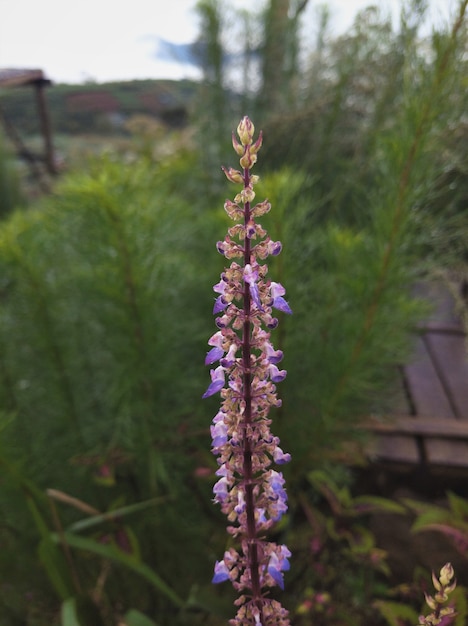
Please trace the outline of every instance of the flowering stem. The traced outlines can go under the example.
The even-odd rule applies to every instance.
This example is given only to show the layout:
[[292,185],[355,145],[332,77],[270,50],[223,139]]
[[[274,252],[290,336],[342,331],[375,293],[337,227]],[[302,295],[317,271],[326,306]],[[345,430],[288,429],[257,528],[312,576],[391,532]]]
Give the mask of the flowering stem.
[[[242,343],[243,377],[244,422],[243,439],[243,478],[245,486],[246,515],[247,519],[248,560],[251,573],[252,595],[261,613],[261,589],[259,573],[259,565],[257,540],[257,533],[255,521],[255,507],[253,491],[252,451],[249,433],[252,424],[251,371],[251,298],[249,284],[244,282],[243,301],[244,317]],[[251,263],[251,241],[248,237],[244,239],[244,268]],[[244,226],[247,231],[250,220],[250,202],[246,202],[244,206]],[[250,184],[250,172],[248,168],[244,168],[243,174],[244,184],[244,189],[248,189]]]
[[228,179],[243,186],[233,201],[226,200],[225,209],[231,219],[242,222],[230,228],[224,241],[217,243],[217,249],[228,259],[241,258],[240,265],[233,260],[213,289],[218,295],[213,306],[218,330],[208,342],[211,347],[204,362],[209,365],[219,360],[219,366],[211,371],[211,382],[203,397],[208,397],[220,392],[222,400],[221,407],[212,423],[213,452],[217,457],[219,467],[216,473],[219,479],[213,487],[214,501],[220,504],[230,523],[227,530],[239,544],[239,549],[231,548],[224,553],[224,558],[215,565],[214,583],[230,580],[237,591],[242,592],[235,604],[239,607],[236,617],[230,621],[231,626],[289,626],[288,613],[278,602],[267,597],[268,589],[277,585],[283,588],[283,572],[289,569],[289,549],[265,539],[266,533],[287,510],[287,498],[282,473],[270,468],[273,463],[284,464],[291,459],[279,446],[279,438],[270,434],[268,414],[271,407],[280,407],[281,403],[276,394],[276,384],[285,378],[287,372],[276,367],[283,357],[282,350],[275,350],[270,342],[270,331],[277,327],[278,320],[272,316],[273,308],[288,314],[292,311],[284,298],[285,290],[282,285],[265,279],[268,268],[263,261],[270,255],[279,255],[282,243],[272,241],[256,219],[271,210],[268,200],[251,206],[255,195],[253,188],[258,180],[250,171],[257,159],[257,153],[261,146],[262,136],[253,142],[254,126],[246,116],[238,126],[239,143],[233,136],[233,146],[240,158],[242,171],[223,168]]

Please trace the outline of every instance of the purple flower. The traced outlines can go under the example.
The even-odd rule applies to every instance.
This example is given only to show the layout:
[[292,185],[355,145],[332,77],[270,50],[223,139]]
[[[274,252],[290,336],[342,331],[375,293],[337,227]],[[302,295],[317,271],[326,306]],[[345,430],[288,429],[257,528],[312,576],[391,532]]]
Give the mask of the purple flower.
[[228,303],[225,299],[223,295],[220,295],[215,301],[213,308],[213,314],[216,314],[222,311],[227,307]]
[[281,572],[290,570],[290,565],[288,559],[292,554],[286,546],[282,545],[279,550],[280,553],[278,557],[277,552],[271,552],[270,558],[267,569],[268,573],[281,588],[284,589],[284,585],[283,576]]
[[291,455],[288,453],[284,453],[282,449],[278,446],[274,449],[273,454],[273,458],[275,462],[279,465],[287,463],[291,460]]
[[206,391],[202,397],[203,399],[212,396],[218,392],[224,387],[225,383],[225,376],[224,367],[218,366],[215,370],[211,370],[210,373],[212,381]]
[[223,560],[221,561],[216,561],[214,569],[214,575],[212,579],[212,583],[217,584],[224,581],[229,580],[230,576],[230,572]]
[[213,488],[213,492],[215,495],[214,501],[218,502],[223,502],[228,496],[228,482],[227,477],[223,476],[214,484]]
[[220,363],[224,368],[229,369],[235,363],[236,357],[236,353],[238,349],[238,347],[234,342],[229,348],[228,352],[226,355],[226,357],[221,360]]
[[239,490],[237,495],[238,501],[237,505],[235,506],[234,511],[239,515],[243,512],[245,511],[246,503],[245,504],[244,492],[241,490]]
[[275,256],[279,255],[282,249],[282,245],[280,241],[274,242],[270,240],[267,245],[267,249],[269,254],[273,256]]
[[217,448],[226,444],[227,440],[227,428],[224,422],[220,421],[210,427],[210,431],[211,435],[213,441],[212,442],[213,448]]
[[227,327],[231,321],[231,317],[226,314],[222,316],[217,318],[216,318],[215,322],[218,328],[222,329]]
[[247,238],[252,239],[256,234],[256,229],[255,224],[252,220],[247,224],[246,229],[246,234]]
[[270,289],[271,296],[273,300],[272,306],[278,310],[284,313],[288,314],[292,314],[292,311],[289,305],[286,301],[282,296],[286,294],[284,287],[279,283],[271,282]]
[[283,352],[280,350],[274,350],[273,346],[268,342],[266,342],[264,348],[265,348],[266,356],[269,362],[273,364],[276,364],[282,360],[283,356]]
[[277,366],[273,364],[270,364],[268,368],[269,375],[271,380],[273,383],[277,383],[281,382],[286,378],[287,372],[286,370],[279,370]]
[[222,278],[218,283],[213,286],[213,290],[215,293],[224,294],[228,285],[226,281]]
[[217,347],[213,347],[207,354],[205,358],[205,365],[209,365],[213,363],[223,357],[224,353],[224,349]]
[[278,586],[284,591],[284,582],[280,567],[280,562],[278,558],[274,552],[270,558],[267,570],[269,575],[270,575]]
[[263,311],[262,305],[257,284],[258,278],[258,270],[253,270],[250,264],[246,264],[244,268],[244,281],[249,284],[249,289],[252,299],[259,310]]

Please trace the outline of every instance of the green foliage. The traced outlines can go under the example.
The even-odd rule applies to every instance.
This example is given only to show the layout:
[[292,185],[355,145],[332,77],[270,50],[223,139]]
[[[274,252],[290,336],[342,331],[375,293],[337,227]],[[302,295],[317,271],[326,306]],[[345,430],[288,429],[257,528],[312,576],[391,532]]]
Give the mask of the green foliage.
[[125,617],[125,621],[128,626],[157,626],[155,622],[140,612],[136,610],[132,609],[126,613]]
[[288,253],[280,256],[272,269],[282,284],[288,285],[288,296],[295,315],[281,322],[280,346],[284,351],[288,377],[284,384],[282,394],[284,404],[280,416],[281,439],[294,455],[296,469],[300,463],[310,464],[310,454],[317,460],[342,442],[360,435],[356,422],[372,410],[380,411],[386,408],[396,373],[396,365],[406,359],[410,345],[407,337],[424,309],[410,296],[410,285],[415,280],[417,267],[413,260],[408,233],[402,234],[389,265],[386,260],[389,222],[388,211],[376,208],[371,226],[363,227],[342,225],[338,220],[324,217],[316,193],[315,179],[289,170],[282,170],[274,174],[266,175],[259,193],[267,193],[276,213],[264,221],[273,239],[280,239]]
[[441,533],[449,539],[462,556],[468,559],[468,500],[465,499],[452,492],[447,492],[447,507],[438,506],[431,503],[427,503],[408,499],[404,500],[405,504],[416,514],[416,518],[412,527],[412,531],[416,533],[420,532],[435,531]]
[[387,512],[400,515],[405,512],[405,508],[385,498],[371,497],[353,497],[350,486],[327,471],[317,470],[307,474],[308,487],[303,489],[295,498],[295,507],[292,514],[299,519],[292,524],[295,529],[288,541],[296,555],[296,579],[293,584],[298,598],[296,613],[299,624],[315,623],[319,624],[336,623],[344,624],[379,623],[374,599],[386,596],[388,589],[386,578],[389,573],[386,553],[377,547],[375,538],[368,526],[368,516],[375,512]]
[[[3,293],[0,314],[1,368],[0,400],[4,412],[2,435],[2,463],[12,465],[11,476],[0,498],[0,506],[5,525],[15,529],[13,545],[33,545],[39,539],[17,488],[33,478],[41,491],[53,486],[105,510],[118,496],[122,507],[138,505],[150,497],[163,496],[178,504],[176,508],[167,502],[151,515],[135,512],[132,525],[137,537],[143,533],[145,559],[152,564],[153,583],[162,570],[173,595],[186,594],[198,569],[202,578],[210,578],[211,561],[205,551],[210,529],[203,524],[192,473],[197,464],[198,450],[209,446],[204,429],[206,408],[199,401],[206,375],[202,356],[209,330],[210,292],[200,295],[201,284],[210,285],[212,268],[206,263],[208,249],[216,239],[216,220],[200,210],[202,199],[189,200],[166,187],[164,166],[159,173],[146,162],[134,163],[131,168],[120,162],[102,161],[88,174],[77,174],[64,180],[54,197],[35,210],[15,213],[0,233],[0,261]],[[41,560],[52,580],[66,580],[66,576],[56,575],[58,554],[50,541],[50,523],[41,521]],[[131,596],[141,597],[142,606],[156,604],[136,579],[122,587],[121,574],[116,573],[112,584],[121,587],[122,597],[131,606]],[[34,551],[29,556],[23,552],[15,570],[23,577]],[[96,580],[96,566],[78,557],[91,579]],[[64,512],[65,524],[78,522],[70,509]],[[9,560],[3,560],[2,575],[14,580],[11,570],[3,570]],[[184,564],[188,558],[195,566],[189,572]],[[35,513],[33,519],[44,520],[44,512]],[[56,588],[63,598],[71,591]],[[174,561],[175,547],[182,561]],[[141,575],[144,564],[135,567]]]
[[21,195],[19,183],[19,176],[15,169],[13,160],[6,147],[2,133],[0,133],[0,217],[4,217],[17,208],[24,204],[24,200]]
[[405,604],[388,600],[375,600],[374,605],[381,614],[388,626],[401,626],[404,624],[413,625],[418,623],[418,619],[419,613],[411,607]]

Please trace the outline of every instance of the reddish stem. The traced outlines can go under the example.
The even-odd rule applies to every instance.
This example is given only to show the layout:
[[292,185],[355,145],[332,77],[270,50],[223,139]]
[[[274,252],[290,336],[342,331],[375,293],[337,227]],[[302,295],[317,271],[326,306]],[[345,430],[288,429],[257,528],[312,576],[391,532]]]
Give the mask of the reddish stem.
[[[245,488],[245,497],[247,522],[248,566],[251,576],[252,597],[261,614],[262,608],[261,602],[262,598],[259,571],[259,564],[258,545],[255,518],[254,484],[252,464],[252,449],[250,435],[252,428],[251,366],[251,296],[248,282],[244,281],[243,305],[244,314],[242,345],[243,383],[243,397],[245,405],[243,431],[243,477]],[[244,241],[244,266],[251,263],[251,241],[246,235]],[[246,202],[244,206],[244,224],[246,228],[251,216],[250,209],[250,202]],[[244,168],[244,188],[248,188],[250,184],[250,173],[249,169]]]

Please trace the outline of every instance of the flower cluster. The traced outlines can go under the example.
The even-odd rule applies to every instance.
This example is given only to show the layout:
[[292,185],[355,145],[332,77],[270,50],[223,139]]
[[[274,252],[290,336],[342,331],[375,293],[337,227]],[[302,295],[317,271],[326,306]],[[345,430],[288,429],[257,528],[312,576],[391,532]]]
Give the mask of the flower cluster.
[[240,596],[236,602],[239,608],[236,617],[229,623],[233,626],[285,626],[289,623],[287,611],[276,601],[267,596],[269,587],[284,587],[283,572],[289,569],[290,552],[287,547],[267,540],[266,533],[287,510],[287,497],[282,473],[272,468],[273,463],[280,465],[290,461],[290,455],[281,449],[279,439],[271,434],[269,416],[270,407],[279,407],[281,403],[277,396],[276,385],[286,377],[286,371],[278,367],[284,355],[281,350],[275,350],[270,340],[270,332],[279,324],[274,311],[291,314],[283,285],[267,279],[268,266],[263,262],[270,255],[277,256],[281,251],[281,243],[273,240],[256,220],[271,209],[268,200],[252,205],[255,197],[254,186],[259,178],[250,172],[262,143],[262,135],[253,141],[254,126],[248,117],[244,117],[237,128],[240,144],[233,133],[233,147],[239,156],[242,170],[223,168],[228,180],[243,186],[233,201],[226,200],[224,207],[229,217],[237,223],[229,229],[225,240],[217,243],[217,250],[232,262],[213,289],[216,295],[213,311],[218,329],[208,341],[210,348],[204,363],[214,366],[211,372],[211,382],[203,397],[208,397],[220,392],[222,404],[211,425],[212,449],[218,460],[217,481],[213,489],[215,502],[220,505],[230,524],[228,530],[239,549],[230,548],[215,566],[213,583],[230,580]]
[[455,609],[451,606],[447,606],[450,593],[454,591],[456,587],[456,580],[453,580],[454,576],[454,571],[451,563],[446,563],[440,571],[439,579],[433,572],[432,581],[437,593],[433,597],[425,593],[426,603],[432,611],[428,616],[419,616],[419,626],[448,626],[453,623],[456,616]]

